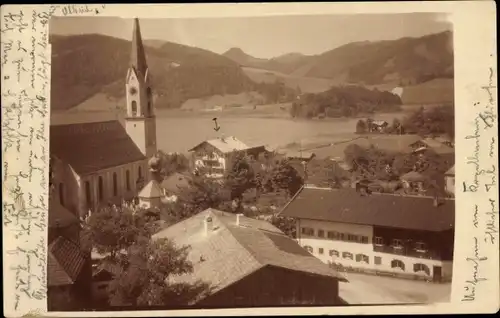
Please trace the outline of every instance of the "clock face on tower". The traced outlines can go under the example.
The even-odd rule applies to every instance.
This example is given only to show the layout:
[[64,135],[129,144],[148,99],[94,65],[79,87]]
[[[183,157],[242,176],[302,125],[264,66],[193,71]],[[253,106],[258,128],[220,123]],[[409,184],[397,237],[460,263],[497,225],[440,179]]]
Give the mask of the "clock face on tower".
[[131,87],[129,90],[129,92],[131,95],[135,95],[137,93],[137,89],[135,87]]

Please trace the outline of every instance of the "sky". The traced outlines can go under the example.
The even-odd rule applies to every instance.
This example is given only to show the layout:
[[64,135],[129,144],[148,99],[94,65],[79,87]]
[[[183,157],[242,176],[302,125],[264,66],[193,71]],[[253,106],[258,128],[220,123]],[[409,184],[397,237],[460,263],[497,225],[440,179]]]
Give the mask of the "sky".
[[[428,34],[437,33],[453,29],[444,14],[432,13],[411,13],[407,14],[364,14],[254,17],[242,18],[198,18],[140,19],[141,30],[143,39],[163,40],[206,49],[220,54],[234,47],[240,48],[248,54],[260,58],[269,58],[288,53],[300,53],[308,55],[319,54],[351,42],[364,41],[392,40],[404,37],[418,37]],[[110,17],[53,17],[50,26],[51,34],[67,35],[97,33],[130,40],[132,35],[133,20]]]

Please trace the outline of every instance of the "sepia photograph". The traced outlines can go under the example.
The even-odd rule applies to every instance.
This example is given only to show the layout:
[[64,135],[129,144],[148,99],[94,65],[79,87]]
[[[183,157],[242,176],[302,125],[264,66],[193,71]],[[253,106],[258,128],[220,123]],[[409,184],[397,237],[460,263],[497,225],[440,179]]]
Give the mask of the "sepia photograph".
[[51,17],[49,27],[49,42],[51,46],[50,141],[47,271],[47,311],[114,311],[229,308],[428,304],[451,302],[455,233],[455,134],[453,26],[445,13],[378,13],[202,18]]

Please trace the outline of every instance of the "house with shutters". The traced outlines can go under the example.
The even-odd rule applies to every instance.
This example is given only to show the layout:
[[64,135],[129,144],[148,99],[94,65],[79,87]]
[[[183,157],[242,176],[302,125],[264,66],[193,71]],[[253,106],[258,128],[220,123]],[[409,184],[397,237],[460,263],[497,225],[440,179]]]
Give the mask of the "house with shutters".
[[360,271],[370,273],[385,274],[399,277],[418,278],[440,282],[450,280],[452,276],[454,242],[455,202],[451,199],[369,192],[366,188],[350,189],[336,189],[312,187],[303,187],[281,211],[280,215],[295,219],[297,238],[299,244],[323,262],[345,270]]
[[102,204],[117,204],[124,200],[131,200],[148,182],[148,159],[157,152],[156,139],[156,120],[154,111],[152,90],[150,84],[150,76],[140,32],[139,21],[135,18],[133,33],[131,57],[125,85],[127,115],[123,124],[117,120],[97,122],[57,125],[50,126],[50,152],[53,186],[55,187],[54,198],[64,207],[78,217],[84,217],[91,210],[95,210]]
[[264,146],[250,147],[235,137],[233,136],[228,136],[207,140],[202,142],[191,149],[190,148],[192,167],[195,172],[203,173],[206,177],[215,178],[221,178],[224,176],[225,172],[231,169],[235,158],[239,154],[256,158],[262,153],[266,151]]

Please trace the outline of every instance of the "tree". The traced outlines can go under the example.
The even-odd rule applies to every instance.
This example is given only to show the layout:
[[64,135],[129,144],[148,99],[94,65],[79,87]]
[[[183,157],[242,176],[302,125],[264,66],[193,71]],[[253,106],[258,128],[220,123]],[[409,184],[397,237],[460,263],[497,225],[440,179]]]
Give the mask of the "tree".
[[252,168],[247,159],[243,154],[236,154],[232,161],[233,163],[231,168],[225,177],[225,185],[230,191],[231,200],[238,199],[236,200],[241,200],[244,192],[250,189],[255,187],[256,183],[255,178],[255,174]]
[[82,247],[86,250],[94,248],[100,253],[105,254],[110,253],[113,258],[121,251],[126,249],[139,240],[140,236],[148,236],[147,231],[137,223],[137,219],[134,216],[134,208],[126,205],[120,206],[106,206],[101,208],[89,216],[84,224],[82,232]]
[[86,221],[84,231],[84,241],[88,246],[96,248],[99,253],[111,253],[100,261],[110,263],[118,269],[118,273],[108,287],[110,305],[119,306],[123,305],[140,306],[165,305],[187,305],[189,300],[208,290],[209,286],[200,282],[189,284],[178,284],[168,283],[168,276],[190,273],[192,269],[192,265],[187,259],[189,247],[176,247],[172,242],[165,239],[152,241],[151,237],[152,233],[150,223],[142,219],[143,215],[143,210],[136,207],[124,205],[120,207],[107,207],[99,210],[91,215]]
[[168,282],[168,277],[190,273],[193,269],[192,263],[187,260],[189,247],[177,247],[170,241],[166,239],[155,240],[135,244],[128,249],[127,258],[122,270],[109,286],[110,300],[111,305],[149,306],[182,305],[187,305],[189,300],[209,290],[209,286],[201,282],[197,282],[193,284],[173,283]]
[[273,215],[270,220],[271,225],[272,224],[288,236],[292,238],[296,238],[296,224],[294,219],[278,215]]
[[167,177],[176,172],[183,172],[189,169],[189,159],[184,155],[180,153],[165,153],[160,150],[156,155],[159,156],[161,164],[161,174],[163,178]]
[[366,132],[367,128],[364,120],[361,119],[357,121],[356,128],[356,133],[361,134],[367,133]]
[[303,178],[300,176],[296,169],[294,169],[286,159],[283,159],[278,161],[278,162],[271,172],[271,178],[270,180],[275,191],[285,190],[287,194],[290,198],[292,196],[303,186],[304,182]]

